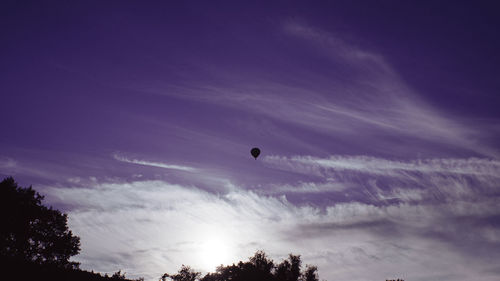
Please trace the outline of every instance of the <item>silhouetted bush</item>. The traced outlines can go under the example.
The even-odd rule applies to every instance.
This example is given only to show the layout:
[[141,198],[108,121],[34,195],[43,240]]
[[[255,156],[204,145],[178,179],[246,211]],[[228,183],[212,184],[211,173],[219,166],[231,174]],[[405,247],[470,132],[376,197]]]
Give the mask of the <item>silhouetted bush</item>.
[[168,274],[164,274],[161,279],[164,281],[170,279],[174,281],[193,281],[197,280],[204,281],[252,281],[256,280],[263,281],[318,281],[317,266],[306,266],[305,270],[302,269],[300,256],[290,254],[288,258],[279,264],[275,264],[272,260],[268,258],[264,252],[258,251],[246,262],[241,261],[237,264],[225,266],[221,266],[217,268],[215,273],[207,273],[204,277],[199,278],[201,274],[193,270],[189,267],[183,265],[177,274],[172,275]]
[[9,257],[18,260],[24,260],[40,264],[52,264],[61,267],[66,267],[77,268],[79,264],[69,261],[70,257],[79,253],[80,247],[80,241],[79,237],[73,235],[67,226],[67,215],[63,214],[59,211],[42,205],[43,196],[42,196],[31,188],[20,188],[11,176],[3,180],[0,184],[0,256],[5,257]]

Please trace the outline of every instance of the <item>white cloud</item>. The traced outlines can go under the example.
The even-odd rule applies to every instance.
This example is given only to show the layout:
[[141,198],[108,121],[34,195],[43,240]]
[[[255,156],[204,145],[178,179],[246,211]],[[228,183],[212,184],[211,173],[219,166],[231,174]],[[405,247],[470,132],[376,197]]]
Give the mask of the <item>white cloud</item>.
[[494,265],[491,256],[496,254],[483,252],[486,246],[492,250],[500,248],[497,228],[479,220],[500,215],[498,198],[464,201],[447,202],[436,205],[419,205],[403,204],[379,206],[357,202],[338,203],[324,208],[307,205],[293,205],[283,197],[270,197],[236,188],[224,194],[216,194],[195,188],[158,181],[139,181],[130,183],[106,183],[84,188],[45,188],[50,203],[63,203],[74,207],[69,211],[70,228],[82,238],[82,253],[75,259],[84,263],[82,267],[110,273],[119,269],[156,281],[163,272],[175,272],[181,264],[188,264],[198,269],[212,271],[218,263],[226,264],[245,259],[261,248],[278,260],[290,253],[302,254],[305,263],[319,265],[321,278],[332,280],[347,279],[354,280],[383,279],[396,276],[411,280],[421,280],[449,272],[456,272],[459,276],[452,280],[470,280],[471,273],[488,280],[481,272],[484,267]]

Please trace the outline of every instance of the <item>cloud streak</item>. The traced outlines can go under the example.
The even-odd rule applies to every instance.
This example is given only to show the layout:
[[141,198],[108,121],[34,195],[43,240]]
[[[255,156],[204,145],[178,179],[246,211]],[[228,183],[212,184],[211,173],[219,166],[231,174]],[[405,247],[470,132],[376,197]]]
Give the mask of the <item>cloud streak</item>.
[[290,157],[270,156],[265,156],[264,161],[271,166],[290,170],[303,173],[311,173],[320,174],[324,171],[352,171],[371,174],[382,175],[396,175],[405,172],[438,173],[486,176],[496,178],[500,178],[500,161],[489,159],[480,158],[458,159],[425,159],[413,161],[403,161],[391,160],[369,156],[340,156],[336,155],[328,158],[323,158],[307,156],[294,156]]
[[395,160],[365,156],[342,156],[337,155],[326,158],[303,156],[282,157],[278,156],[266,156],[263,160],[268,166],[273,168],[316,177],[315,181],[298,185],[284,185],[274,190],[287,194],[300,193],[322,193],[325,197],[328,193],[335,194],[336,201],[356,201],[381,205],[400,203],[416,204],[427,203],[439,204],[451,200],[471,200],[479,198],[483,199],[490,196],[497,197],[500,184],[500,164],[497,160],[476,158],[461,159],[455,158],[449,159]]
[[115,154],[113,156],[114,160],[115,159],[122,162],[140,165],[154,167],[169,169],[192,172],[197,170],[196,169],[192,167],[179,165],[169,164],[158,162],[154,162],[135,159],[131,159]]

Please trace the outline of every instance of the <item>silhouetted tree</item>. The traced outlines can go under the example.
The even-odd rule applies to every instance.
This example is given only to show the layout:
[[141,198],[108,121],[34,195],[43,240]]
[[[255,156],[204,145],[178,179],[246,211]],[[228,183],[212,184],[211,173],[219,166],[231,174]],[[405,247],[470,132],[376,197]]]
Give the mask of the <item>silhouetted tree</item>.
[[266,254],[262,251],[259,251],[254,254],[254,256],[250,258],[250,262],[244,264],[245,271],[244,272],[244,276],[248,276],[252,280],[260,280],[265,281],[269,280],[270,281],[274,279],[273,272],[274,266],[274,262],[268,258]]
[[0,256],[24,260],[40,264],[51,264],[64,267],[70,267],[77,268],[79,264],[69,261],[70,257],[79,253],[80,247],[80,241],[79,237],[73,235],[67,226],[67,215],[63,214],[59,211],[42,205],[42,201],[44,197],[35,191],[31,187],[27,188],[19,187],[12,177],[8,177],[0,183]]
[[196,272],[193,270],[188,266],[182,265],[181,269],[179,270],[177,274],[170,275],[166,273],[161,277],[161,281],[166,281],[168,277],[169,278],[174,281],[195,281],[201,274],[200,272]]
[[300,269],[301,265],[301,261],[300,256],[298,256],[290,254],[288,260],[285,260],[276,267],[276,276],[278,280],[289,281],[298,281],[301,275]]
[[319,280],[317,272],[317,266],[307,265],[306,269],[302,274],[302,281],[317,281]]

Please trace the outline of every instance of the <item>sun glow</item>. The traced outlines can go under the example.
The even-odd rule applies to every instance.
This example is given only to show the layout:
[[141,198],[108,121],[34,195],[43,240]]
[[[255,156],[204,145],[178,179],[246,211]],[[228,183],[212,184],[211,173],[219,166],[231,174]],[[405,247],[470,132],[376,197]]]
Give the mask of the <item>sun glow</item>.
[[215,271],[216,267],[222,264],[226,265],[235,262],[233,259],[235,258],[234,253],[232,246],[232,242],[230,238],[215,234],[211,234],[213,235],[206,236],[200,246],[199,258],[202,269],[210,272]]

